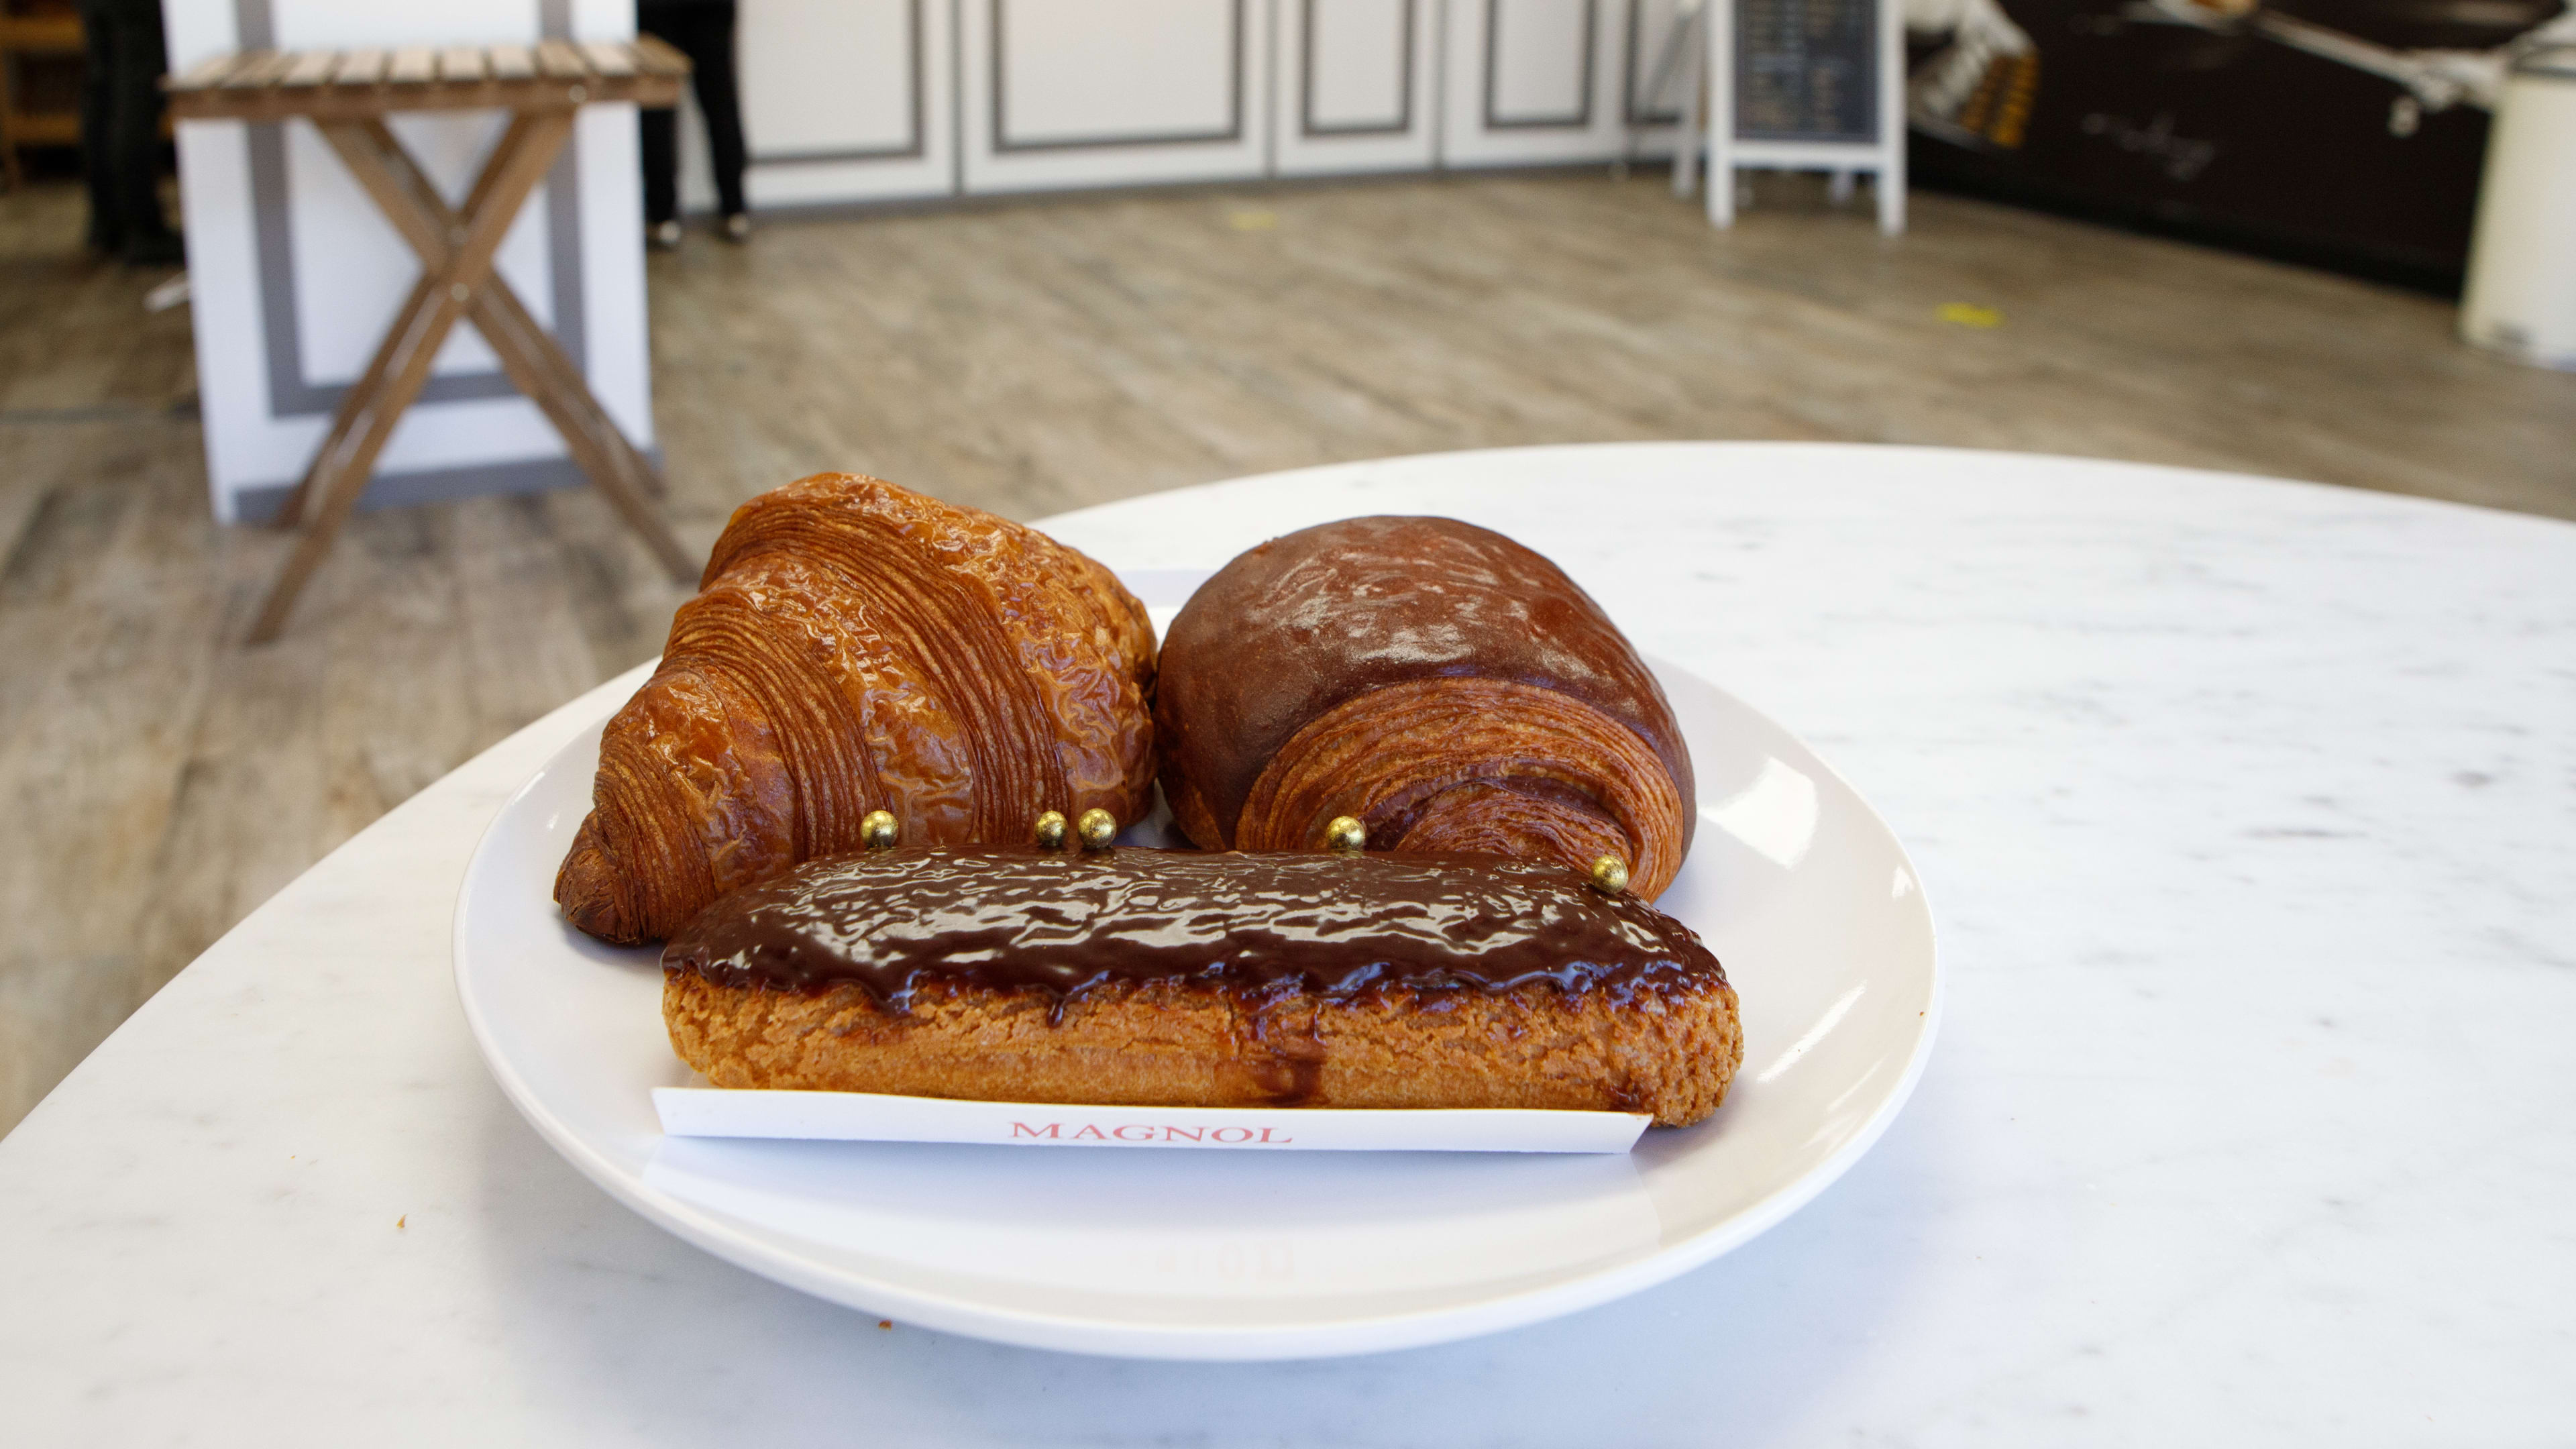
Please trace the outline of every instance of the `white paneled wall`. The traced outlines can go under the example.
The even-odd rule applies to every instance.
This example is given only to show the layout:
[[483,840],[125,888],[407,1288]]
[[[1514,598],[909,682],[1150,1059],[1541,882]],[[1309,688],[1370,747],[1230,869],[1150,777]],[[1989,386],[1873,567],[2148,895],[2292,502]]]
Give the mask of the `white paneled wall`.
[[[953,0],[739,0],[738,57],[745,127],[752,161],[746,188],[755,208],[945,195],[955,190]],[[711,209],[715,199],[700,125],[692,107],[683,124],[683,200],[692,209]]]
[[1278,84],[1274,96],[1275,168],[1279,174],[1306,175],[1432,168],[1437,158],[1438,116],[1434,104],[1437,0],[1272,0]]
[[1618,154],[1622,140],[1619,74],[1628,4],[1623,0],[1446,0],[1444,164],[1460,166],[1507,165],[1605,158]]
[[[1643,152],[1669,153],[1678,88],[1645,94],[1672,20],[1675,0],[741,0],[739,50],[754,204],[769,207],[1021,190],[1588,161],[1619,155],[1633,116]],[[694,114],[684,137],[684,199],[697,210],[713,204]]]
[[1268,36],[1262,24],[1269,0],[958,0],[965,44],[962,92],[963,180],[967,191],[997,191],[1259,177],[1268,169]]
[[760,79],[744,96],[747,128],[759,136],[764,161],[847,155],[870,158],[904,156],[919,151],[922,116],[922,0],[752,0],[738,34],[742,72]]
[[1656,68],[1675,35],[1677,0],[1635,0],[1624,8],[1619,101],[1637,131],[1640,153],[1670,156],[1678,138],[1684,83],[1699,72],[1675,63],[1668,72],[1659,91],[1656,87]]

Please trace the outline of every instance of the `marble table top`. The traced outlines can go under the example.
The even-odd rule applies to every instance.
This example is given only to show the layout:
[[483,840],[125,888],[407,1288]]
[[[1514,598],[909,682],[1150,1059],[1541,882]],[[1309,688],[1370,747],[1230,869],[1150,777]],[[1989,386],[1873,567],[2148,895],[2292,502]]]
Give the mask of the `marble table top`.
[[1915,1098],[1876,1150],[1817,1202],[1748,1247],[1637,1297],[1513,1333],[1375,1357],[1269,1365],[1123,1362],[1005,1348],[852,1315],[709,1258],[628,1214],[553,1155],[500,1097],[469,1040],[449,982],[449,911],[478,831],[540,759],[620,698],[612,684],[530,726],[383,818],[259,909],[152,1000],[0,1144],[0,1440],[12,1444],[221,1443],[1511,1445],[2563,1443],[2576,1421],[2576,1063],[2576,526],[2409,499],[2160,468],[1970,452],[1797,445],[1624,445],[1437,456],[1303,471],[1151,497],[1053,519],[1049,530],[1119,567],[1206,567],[1289,527],[1360,512],[1448,512],[1507,531],[1556,558],[1650,651],[1677,659],[1802,733],[1881,809],[1914,852],[1939,918],[1949,995],[1943,1039]]

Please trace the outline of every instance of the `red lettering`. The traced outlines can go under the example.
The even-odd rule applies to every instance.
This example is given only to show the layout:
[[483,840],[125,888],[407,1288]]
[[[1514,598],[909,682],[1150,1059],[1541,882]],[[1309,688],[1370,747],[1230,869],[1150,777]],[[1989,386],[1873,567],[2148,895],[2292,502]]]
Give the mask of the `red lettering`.
[[1278,1134],[1278,1128],[1223,1127],[1211,1128],[1125,1124],[1105,1132],[1096,1124],[1086,1124],[1068,1135],[1060,1121],[1035,1125],[1013,1121],[1009,1138],[1064,1141],[1181,1142],[1209,1142],[1227,1145],[1257,1144],[1290,1146],[1295,1139]]

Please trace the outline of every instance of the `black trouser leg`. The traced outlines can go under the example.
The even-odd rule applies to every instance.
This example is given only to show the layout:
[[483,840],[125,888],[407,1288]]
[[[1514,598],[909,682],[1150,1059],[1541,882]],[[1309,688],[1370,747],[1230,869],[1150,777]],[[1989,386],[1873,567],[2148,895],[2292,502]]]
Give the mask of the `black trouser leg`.
[[125,6],[119,21],[113,77],[113,117],[110,128],[117,210],[127,245],[167,239],[168,231],[159,198],[161,95],[158,82],[166,67],[159,5]]
[[90,213],[90,242],[111,250],[168,237],[158,197],[160,93],[157,82],[165,66],[158,4],[153,0],[85,0],[80,8],[86,47],[82,137]]
[[691,15],[695,45],[691,52],[694,89],[707,126],[711,161],[722,214],[729,216],[747,212],[744,190],[747,151],[740,112],[735,56],[736,4],[725,3],[696,6]]
[[[747,151],[741,119],[735,57],[736,6],[732,3],[683,5],[642,3],[637,8],[638,31],[665,40],[690,58],[694,89],[707,129],[710,156],[722,214],[732,215],[747,211],[744,187]],[[644,112],[642,140],[648,222],[656,224],[676,217],[676,123],[674,111]]]
[[[676,107],[640,110],[640,145],[646,220],[650,227],[677,219],[677,144]],[[686,39],[688,7],[653,3],[637,4],[638,33],[659,38],[688,54]]]
[[84,4],[82,14],[86,50],[81,131],[89,216],[87,231],[89,245],[112,254],[122,246],[124,234],[118,206],[114,169],[114,149],[108,142],[113,132],[115,83],[115,30],[102,5]]
[[675,108],[643,109],[639,112],[641,160],[644,176],[645,217],[649,226],[677,219],[677,132]]

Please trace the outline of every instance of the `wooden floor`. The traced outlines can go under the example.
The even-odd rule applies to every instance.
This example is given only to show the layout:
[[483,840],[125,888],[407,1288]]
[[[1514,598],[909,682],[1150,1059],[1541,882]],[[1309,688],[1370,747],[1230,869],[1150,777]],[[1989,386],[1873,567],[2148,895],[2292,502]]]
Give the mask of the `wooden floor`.
[[[1912,234],[1891,245],[1796,181],[1772,182],[1732,234],[1713,233],[1654,181],[1567,174],[1097,197],[770,226],[745,250],[702,239],[651,263],[658,412],[682,537],[702,549],[738,500],[810,470],[856,468],[1023,519],[1136,493],[1320,461],[1486,445],[1639,438],[1801,438],[1949,444],[2097,455],[2295,476],[2576,518],[2576,378],[2515,367],[2456,345],[2451,307],[2417,295],[1950,198],[1917,196]],[[186,310],[144,315],[148,277],[78,259],[79,196],[60,187],[0,196],[0,800],[10,825],[0,879],[0,1131],[13,1123],[109,1030],[213,938],[336,843],[482,747],[593,682],[655,653],[678,595],[587,491],[363,515],[275,646],[237,644],[285,540],[208,521]],[[1999,326],[1943,318],[1951,303],[1994,310]]]

